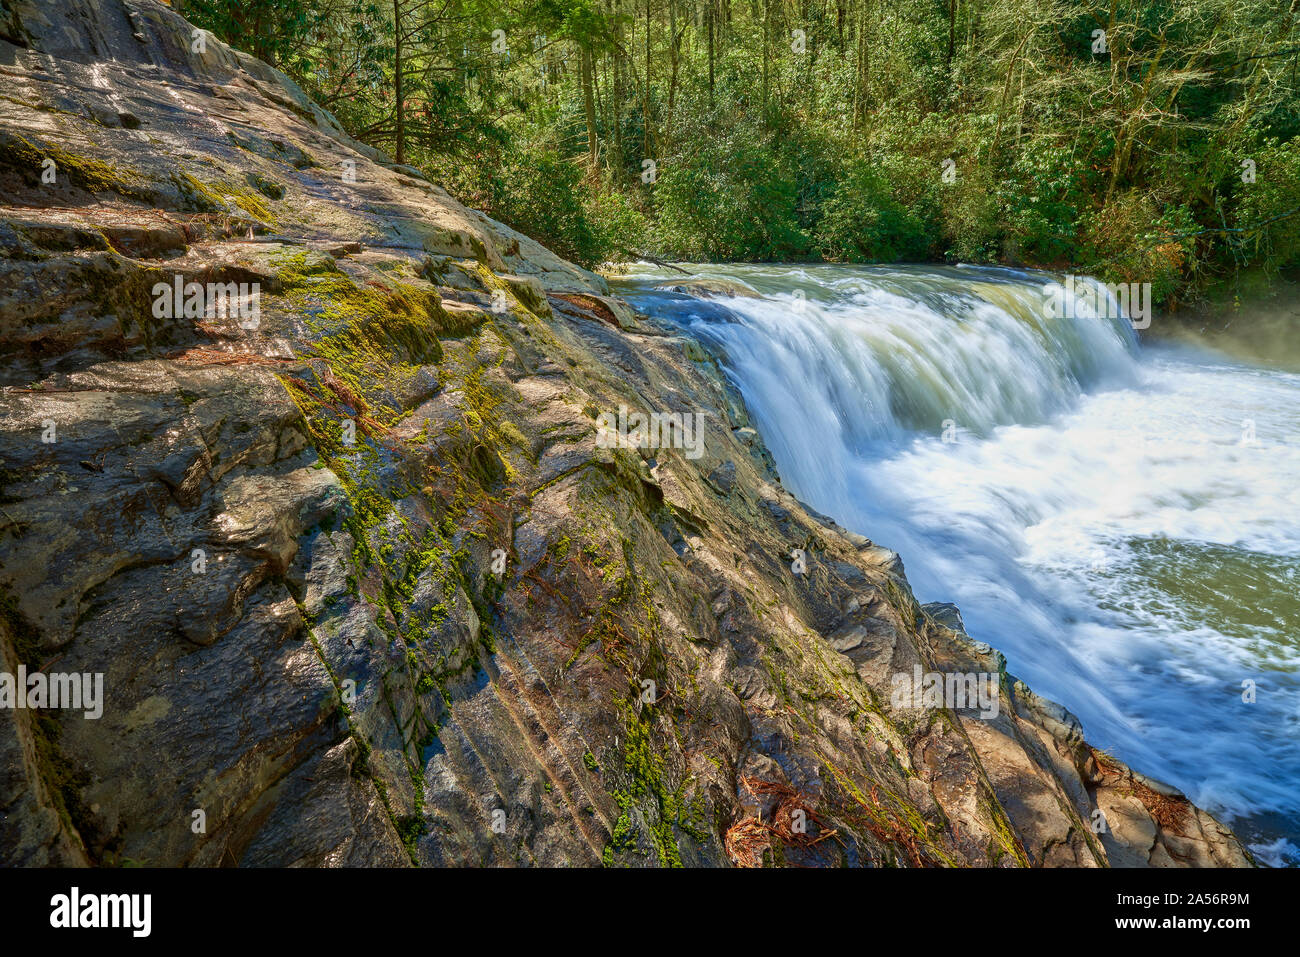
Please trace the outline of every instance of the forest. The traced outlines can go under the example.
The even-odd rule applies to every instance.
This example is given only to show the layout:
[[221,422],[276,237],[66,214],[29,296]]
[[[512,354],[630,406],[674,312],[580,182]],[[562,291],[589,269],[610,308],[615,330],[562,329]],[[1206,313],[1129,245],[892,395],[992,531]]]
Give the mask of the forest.
[[456,196],[586,266],[641,257],[698,261],[999,263],[1073,269],[1114,281],[1151,282],[1155,301],[1169,307],[1205,297],[1248,295],[1300,266],[1300,0],[1209,0],[1077,2],[1062,0],[511,0],[174,0],[185,17],[286,72],[358,138],[421,170]]

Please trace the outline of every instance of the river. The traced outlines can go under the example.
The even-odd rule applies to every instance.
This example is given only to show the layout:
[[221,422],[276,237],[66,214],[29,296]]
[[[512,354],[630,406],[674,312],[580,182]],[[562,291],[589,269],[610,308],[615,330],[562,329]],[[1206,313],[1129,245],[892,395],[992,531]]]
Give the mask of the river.
[[900,554],[919,600],[956,602],[972,635],[1004,651],[1010,672],[1079,715],[1090,742],[1182,791],[1231,823],[1264,864],[1300,865],[1300,460],[1300,373],[1246,362],[1206,348],[1139,337],[1104,295],[1058,296],[1070,308],[1050,310],[1044,290],[1060,277],[1007,269],[955,267],[690,266],[694,278],[735,284],[734,293],[701,298],[671,290],[684,276],[641,264],[614,287],[640,311],[668,320],[712,347],[744,399],[787,487],[805,503]]

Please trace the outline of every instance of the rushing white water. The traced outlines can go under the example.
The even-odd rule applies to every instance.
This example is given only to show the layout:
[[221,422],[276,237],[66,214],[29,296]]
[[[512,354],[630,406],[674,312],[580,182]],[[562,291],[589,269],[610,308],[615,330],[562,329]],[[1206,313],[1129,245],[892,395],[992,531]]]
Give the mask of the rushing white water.
[[[971,633],[1003,650],[1014,673],[1079,715],[1090,740],[1228,818],[1266,863],[1300,863],[1300,598],[1300,376],[1186,348],[1139,346],[1127,321],[1099,318],[1085,297],[1068,310],[1078,318],[1046,318],[1043,288],[1053,277],[1001,269],[721,266],[691,269],[697,276],[739,283],[750,294],[704,300],[670,290],[680,275],[646,267],[619,287],[641,310],[674,321],[716,347],[776,461],[784,483],[804,502],[900,553],[919,599],[956,601]],[[1246,681],[1255,682],[1255,703],[1242,700]]]

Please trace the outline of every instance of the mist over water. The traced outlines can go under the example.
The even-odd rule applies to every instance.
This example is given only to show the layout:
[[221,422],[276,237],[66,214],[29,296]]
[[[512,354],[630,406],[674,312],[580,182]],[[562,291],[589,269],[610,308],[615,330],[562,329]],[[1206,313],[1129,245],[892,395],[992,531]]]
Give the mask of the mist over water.
[[[684,276],[641,267],[618,290],[642,311],[668,319],[716,347],[772,453],[784,483],[807,504],[900,553],[918,599],[957,602],[971,634],[1005,652],[1010,671],[1079,715],[1089,740],[1225,817],[1267,864],[1300,864],[1300,520],[1300,375],[1188,345],[1139,345],[1127,321],[1097,314],[1098,299],[1071,302],[1070,318],[1047,318],[1043,274],[984,268],[692,266],[694,277],[736,283],[735,295],[702,299],[671,290]],[[1245,680],[1256,682],[1256,703],[1241,701]]]

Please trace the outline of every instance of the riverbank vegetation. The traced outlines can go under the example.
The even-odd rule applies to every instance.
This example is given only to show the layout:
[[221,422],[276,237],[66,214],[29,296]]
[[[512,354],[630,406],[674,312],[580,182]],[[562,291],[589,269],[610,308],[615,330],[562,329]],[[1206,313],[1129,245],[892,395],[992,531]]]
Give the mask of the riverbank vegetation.
[[455,195],[586,265],[647,254],[670,259],[991,262],[1066,267],[1116,281],[1151,282],[1159,303],[1192,301],[1209,288],[1245,288],[1300,266],[1300,0],[1084,0],[508,0],[175,0],[185,16],[288,72],[356,136],[423,170]]

